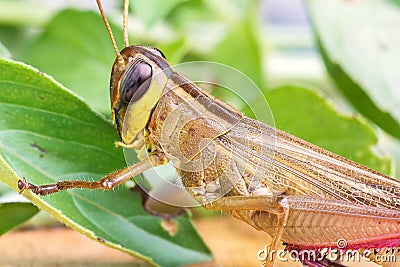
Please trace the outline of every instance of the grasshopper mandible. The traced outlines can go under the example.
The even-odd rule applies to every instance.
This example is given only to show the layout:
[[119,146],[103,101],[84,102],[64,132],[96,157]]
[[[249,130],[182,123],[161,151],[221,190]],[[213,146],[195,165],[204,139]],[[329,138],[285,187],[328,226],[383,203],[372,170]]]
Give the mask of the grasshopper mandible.
[[[120,139],[119,145],[138,150],[142,161],[110,174],[96,182],[78,181],[65,181],[47,185],[37,186],[23,180],[17,181],[20,191],[29,190],[38,195],[45,195],[74,188],[101,189],[109,190],[153,167],[173,162],[183,184],[195,199],[207,209],[225,211],[254,227],[271,235],[273,239],[270,249],[276,251],[282,242],[294,250],[328,248],[341,248],[337,240],[346,240],[347,249],[400,247],[400,182],[258,121],[249,118],[222,101],[215,98],[186,78],[172,69],[161,52],[151,47],[128,45],[127,21],[129,0],[124,1],[124,49],[119,51],[99,0],[96,0],[116,53],[116,59],[112,67],[110,90],[112,114]],[[311,261],[307,263],[316,266],[321,263]],[[267,265],[272,266],[274,261],[267,261]]]

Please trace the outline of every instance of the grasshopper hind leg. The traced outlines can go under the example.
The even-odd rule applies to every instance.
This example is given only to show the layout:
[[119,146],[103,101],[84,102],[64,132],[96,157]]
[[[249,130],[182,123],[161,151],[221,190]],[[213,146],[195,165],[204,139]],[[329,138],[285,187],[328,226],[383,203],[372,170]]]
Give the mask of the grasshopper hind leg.
[[[282,242],[282,238],[288,218],[289,214],[289,205],[287,199],[283,198],[278,201],[275,197],[267,196],[231,196],[221,198],[211,203],[205,204],[204,207],[211,210],[234,211],[252,210],[265,211],[276,215],[277,217],[276,231],[271,242],[270,251],[278,251],[279,248]],[[267,260],[263,264],[263,266],[270,267],[274,267],[275,258],[271,255],[267,255]]]

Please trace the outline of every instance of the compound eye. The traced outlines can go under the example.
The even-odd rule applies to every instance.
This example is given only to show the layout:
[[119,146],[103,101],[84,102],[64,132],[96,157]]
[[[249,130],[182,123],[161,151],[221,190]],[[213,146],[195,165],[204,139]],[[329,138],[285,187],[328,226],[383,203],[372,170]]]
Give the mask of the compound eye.
[[121,91],[121,100],[126,103],[133,101],[134,102],[141,98],[148,89],[150,85],[151,81],[152,74],[152,70],[151,66],[147,63],[141,60],[137,60],[129,66],[123,75],[120,85]]
[[161,57],[165,59],[166,59],[166,58],[162,51],[157,48],[153,47],[147,47],[150,49],[156,54]]

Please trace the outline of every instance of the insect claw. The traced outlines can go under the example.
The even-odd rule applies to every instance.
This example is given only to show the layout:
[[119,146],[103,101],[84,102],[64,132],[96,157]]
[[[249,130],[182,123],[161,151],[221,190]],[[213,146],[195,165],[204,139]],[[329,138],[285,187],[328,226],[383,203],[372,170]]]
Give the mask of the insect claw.
[[211,201],[205,201],[203,200],[204,203],[203,206],[205,209],[212,209],[213,205],[213,202]]
[[24,176],[22,180],[18,180],[18,189],[20,190],[19,193],[20,194],[22,194],[26,188],[27,187],[27,183],[25,178]]
[[122,142],[118,141],[114,142],[114,144],[116,148],[123,147],[124,144]]
[[126,144],[120,141],[115,141],[117,142],[114,142],[115,147],[117,148],[121,147],[126,148],[133,148],[136,146],[133,144]]
[[29,190],[36,194],[40,194],[43,195],[40,193],[38,193],[38,187],[28,182],[27,182],[25,177],[24,176],[22,180],[18,180],[18,184],[19,194],[22,194],[25,190]]

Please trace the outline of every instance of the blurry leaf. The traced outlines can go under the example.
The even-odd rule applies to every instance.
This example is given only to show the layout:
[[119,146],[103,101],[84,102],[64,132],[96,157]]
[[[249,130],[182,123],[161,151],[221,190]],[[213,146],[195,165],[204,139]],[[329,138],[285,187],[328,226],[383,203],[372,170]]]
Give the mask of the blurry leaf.
[[10,58],[11,56],[11,54],[4,45],[0,42],[0,58]]
[[218,19],[217,15],[208,5],[205,0],[192,0],[188,1],[183,1],[172,10],[166,18],[170,22],[174,25],[174,28],[182,28],[189,24],[190,24],[194,21],[201,21],[203,24],[207,21]]
[[400,0],[391,0],[391,1],[400,6]]
[[167,0],[169,1],[161,0],[155,0],[151,1],[143,0],[135,0],[130,2],[133,4],[134,13],[138,15],[145,24],[149,28],[155,24],[160,20],[166,17],[173,8],[181,3],[188,1],[189,0]]
[[274,90],[267,92],[265,96],[272,110],[274,116],[276,127],[300,138],[335,153],[388,175],[392,175],[391,164],[391,160],[387,158],[383,158],[375,154],[372,149],[376,145],[377,137],[369,126],[355,117],[344,116],[336,111],[319,96],[314,92],[304,87],[292,85],[280,87]]
[[[217,46],[208,57],[209,60],[225,64],[229,66],[237,69],[242,72],[255,82],[259,88],[263,88],[265,80],[262,63],[262,52],[260,48],[260,41],[256,33],[257,29],[254,14],[255,6],[248,13],[244,19],[236,22],[229,30],[227,34],[221,42]],[[254,1],[249,3],[254,3]]]
[[[73,90],[89,102],[96,110],[106,114],[110,114],[109,87],[109,80],[112,66],[115,56],[108,34],[100,17],[97,13],[90,11],[64,10],[57,15],[49,24],[42,36],[22,53],[21,60],[30,64],[53,76],[64,85]],[[122,33],[119,28],[113,27],[114,34],[117,41],[122,40]]]
[[10,56],[5,58],[16,58],[20,56],[20,52],[26,48],[33,39],[35,34],[32,34],[33,30],[25,28],[16,26],[2,25],[0,27],[0,39],[2,44],[6,47],[10,54]]
[[164,54],[171,65],[178,64],[182,59],[188,51],[188,46],[184,37],[180,38],[179,38],[172,42],[168,43],[163,43],[157,44],[157,48],[161,50]]
[[[69,180],[74,179],[97,180],[106,174],[126,166],[122,152],[114,147],[113,141],[117,138],[114,127],[91,109],[82,101],[46,75],[26,65],[6,60],[0,60],[0,156],[0,180],[17,191],[17,181],[23,177],[35,184],[53,183],[59,180]],[[161,219],[149,215],[143,210],[139,194],[131,192],[128,188],[121,186],[115,190],[109,191],[73,190],[43,197],[37,196],[26,190],[23,195],[37,206],[75,230],[95,240],[104,240],[106,245],[116,248],[142,259],[147,262],[164,266],[176,266],[211,260],[210,252],[191,224],[186,215],[176,219],[179,229],[178,233],[172,237],[160,225]]]
[[31,203],[16,202],[14,203],[0,203],[0,236],[5,233],[22,223],[26,221],[36,214],[40,210]]
[[8,188],[8,187],[1,183],[0,184],[0,197],[9,192],[11,192],[10,188]]
[[41,5],[36,2],[32,1],[22,0],[14,0],[6,1],[2,0],[4,1],[0,1],[0,24],[15,25],[28,25],[32,26],[35,25],[39,25],[47,21],[54,11],[54,7],[51,5],[49,5],[45,8]]
[[330,74],[337,86],[355,107],[365,116],[391,135],[400,139],[400,52],[398,48],[400,44],[400,9],[387,1],[372,0],[360,1],[347,1],[333,0],[321,1],[309,0],[308,4],[317,38],[325,63]]
[[230,20],[234,20],[243,19],[247,16],[253,17],[255,14],[259,14],[258,9],[260,2],[259,0],[221,0],[217,1],[213,0],[205,0],[208,6],[219,13],[223,18]]
[[[211,0],[191,0],[182,3],[175,7],[169,14],[166,19],[173,24],[175,28],[182,28],[195,22],[206,24],[212,21],[235,21],[243,20],[247,15],[254,16],[256,10],[253,8],[259,4],[259,0],[217,0],[219,1]],[[203,36],[206,38],[209,36]]]
[[399,139],[393,138],[389,136],[385,136],[382,138],[380,138],[379,143],[379,148],[383,150],[386,154],[390,155],[393,159],[395,168],[394,169],[395,173],[394,176],[400,179],[400,143]]

